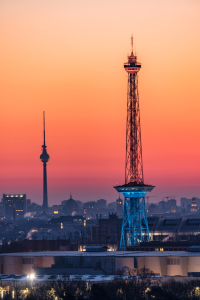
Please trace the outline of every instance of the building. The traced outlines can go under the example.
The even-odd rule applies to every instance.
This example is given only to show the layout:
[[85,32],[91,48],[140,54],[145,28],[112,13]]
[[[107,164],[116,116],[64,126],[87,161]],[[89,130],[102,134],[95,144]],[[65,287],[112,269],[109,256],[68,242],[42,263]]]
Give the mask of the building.
[[[173,241],[162,242],[158,241],[154,241],[150,242],[144,242],[137,246],[133,246],[127,247],[127,251],[188,251],[188,248],[193,245],[194,245],[194,242],[184,241],[173,242]],[[197,244],[200,245],[200,243]]]
[[123,199],[122,199],[119,197],[116,201],[116,205],[117,215],[119,216],[123,215]]
[[151,240],[152,241],[177,241],[188,241],[186,240],[195,241],[199,241],[200,239],[200,219],[199,217],[195,218],[190,218],[186,217],[176,218],[170,217],[172,218],[154,217],[149,217],[148,219],[148,223]]
[[96,211],[96,204],[98,204],[94,201],[90,201],[85,203],[84,202],[83,209],[83,213],[86,214],[91,214],[95,215]]
[[61,216],[58,218],[54,218],[49,221],[49,225],[56,227],[60,229],[66,229],[70,227],[77,228],[85,227],[86,225],[86,220],[83,216],[79,216],[78,215],[74,216]]
[[71,275],[75,274],[80,275],[109,275],[116,274],[121,271],[126,266],[131,270],[136,272],[144,267],[151,270],[155,275],[162,276],[189,276],[200,277],[200,252],[192,252],[196,249],[192,249],[192,251],[179,251],[175,252],[169,251],[164,252],[160,251],[145,252],[137,251],[133,252],[129,251],[88,252],[76,251],[54,251],[38,252],[16,253],[0,254],[0,258],[1,274],[30,274],[32,273],[49,275],[54,274],[66,274]]
[[73,213],[78,213],[78,206],[75,200],[73,199],[71,193],[70,195],[70,199],[62,201],[63,211],[64,214],[69,216],[70,215],[75,214]]
[[26,213],[27,209],[26,200],[26,194],[3,194],[3,200],[4,212],[4,216],[7,218],[13,219],[14,211],[15,211],[16,220],[17,219],[22,218]]
[[62,214],[63,206],[61,205],[53,205],[50,209],[51,213],[54,215],[58,215]]
[[194,198],[192,198],[192,202],[190,211],[193,212],[197,212],[198,211],[198,207],[196,201],[196,199]]
[[177,206],[176,205],[176,200],[174,199],[169,199],[167,202],[168,208],[170,212],[175,213],[176,213]]
[[107,200],[103,199],[99,199],[101,200],[97,200],[96,208],[99,209],[106,209],[107,205]]

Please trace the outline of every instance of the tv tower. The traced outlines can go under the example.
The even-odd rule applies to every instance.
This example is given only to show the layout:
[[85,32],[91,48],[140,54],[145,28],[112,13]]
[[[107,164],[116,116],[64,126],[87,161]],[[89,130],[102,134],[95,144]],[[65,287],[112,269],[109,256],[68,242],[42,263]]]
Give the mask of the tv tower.
[[145,205],[145,195],[152,190],[154,186],[144,184],[143,170],[141,137],[140,116],[139,104],[138,85],[138,78],[137,74],[141,68],[141,64],[137,62],[137,57],[133,51],[133,37],[131,37],[131,54],[128,58],[128,62],[123,65],[128,75],[127,104],[126,138],[126,152],[125,175],[125,183],[124,185],[113,187],[124,195],[124,209],[122,227],[120,245],[120,250],[126,250],[126,246],[133,246],[138,244],[143,241],[150,241],[149,231],[148,226]]
[[48,210],[48,204],[47,187],[47,172],[46,170],[47,166],[47,162],[48,162],[50,157],[49,156],[46,150],[47,147],[45,143],[45,113],[43,110],[43,126],[44,140],[44,144],[42,146],[42,154],[40,155],[40,159],[43,163],[43,212],[47,212]]

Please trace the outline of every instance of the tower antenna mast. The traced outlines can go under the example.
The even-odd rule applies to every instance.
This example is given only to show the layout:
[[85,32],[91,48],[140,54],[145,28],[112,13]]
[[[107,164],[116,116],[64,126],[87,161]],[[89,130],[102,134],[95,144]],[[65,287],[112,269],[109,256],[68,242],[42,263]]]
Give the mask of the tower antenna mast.
[[131,53],[133,56],[133,34],[131,37]]
[[44,138],[44,147],[45,145],[45,111],[43,111],[43,124]]

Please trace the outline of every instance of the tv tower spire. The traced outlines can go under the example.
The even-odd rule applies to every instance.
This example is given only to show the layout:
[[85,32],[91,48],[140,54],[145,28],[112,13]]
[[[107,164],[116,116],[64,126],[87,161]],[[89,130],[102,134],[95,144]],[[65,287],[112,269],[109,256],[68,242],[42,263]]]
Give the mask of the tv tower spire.
[[42,146],[42,154],[40,155],[40,159],[43,163],[43,212],[47,212],[48,210],[48,204],[47,187],[47,172],[46,170],[47,166],[47,162],[48,162],[50,157],[49,156],[46,150],[47,147],[45,143],[45,113],[43,110],[43,128],[44,142]]
[[125,198],[124,203],[124,211],[121,236],[120,245],[120,250],[126,250],[126,245],[131,246],[136,245],[144,240],[149,241],[150,239],[145,206],[145,195],[152,190],[154,186],[144,184],[143,170],[142,153],[140,118],[138,86],[138,78],[137,74],[140,70],[141,64],[137,62],[137,57],[133,51],[133,37],[131,37],[131,55],[128,56],[128,62],[123,65],[128,74],[127,105],[126,139],[126,152],[125,175],[125,184],[121,186],[116,186],[115,189],[123,194]]

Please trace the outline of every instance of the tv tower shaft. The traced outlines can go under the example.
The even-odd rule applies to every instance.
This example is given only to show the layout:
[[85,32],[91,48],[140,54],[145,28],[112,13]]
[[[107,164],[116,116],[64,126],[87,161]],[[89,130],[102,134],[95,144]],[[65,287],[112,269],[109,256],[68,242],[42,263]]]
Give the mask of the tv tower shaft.
[[45,212],[45,214],[48,210],[48,203],[47,186],[47,162],[48,162],[50,157],[49,156],[46,150],[47,147],[45,143],[45,112],[43,112],[43,126],[44,142],[42,146],[42,154],[40,155],[40,159],[43,163],[43,212]]

